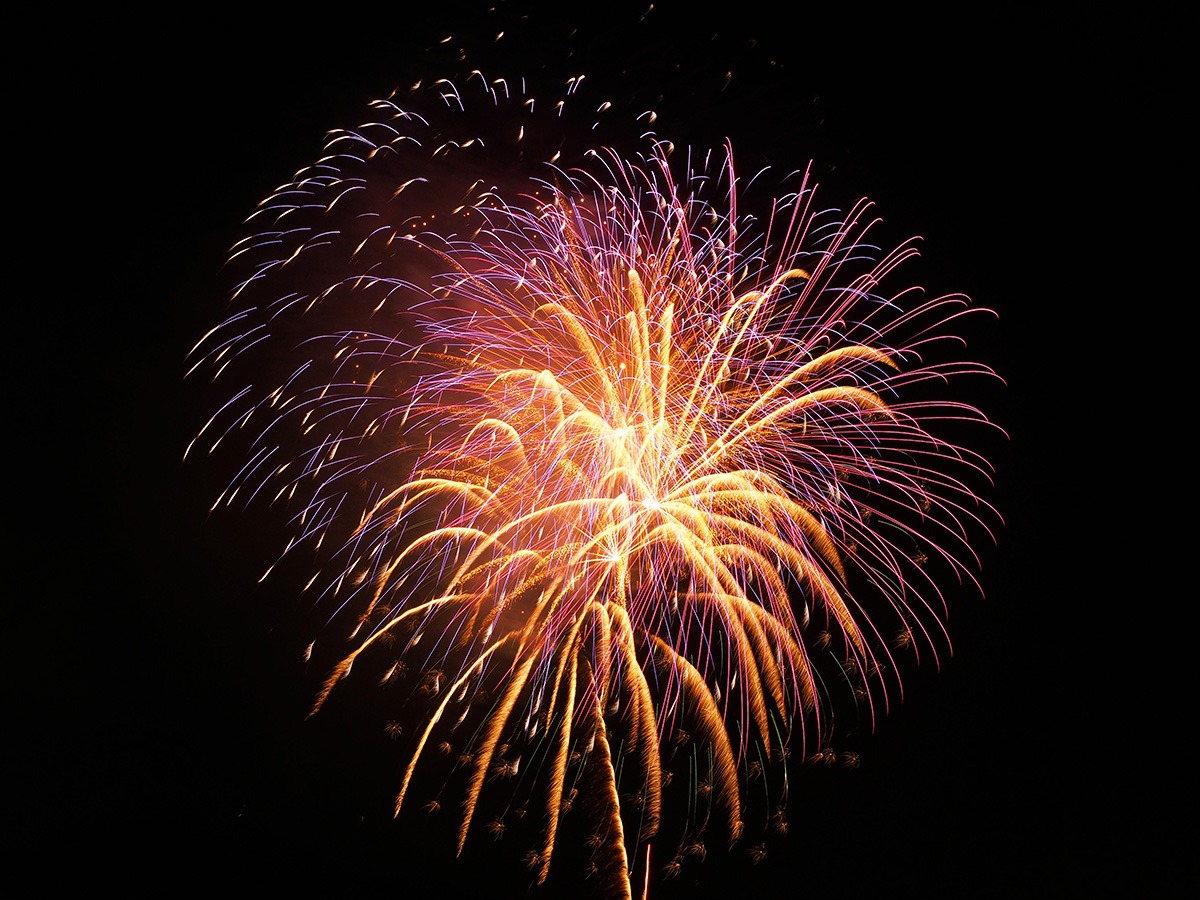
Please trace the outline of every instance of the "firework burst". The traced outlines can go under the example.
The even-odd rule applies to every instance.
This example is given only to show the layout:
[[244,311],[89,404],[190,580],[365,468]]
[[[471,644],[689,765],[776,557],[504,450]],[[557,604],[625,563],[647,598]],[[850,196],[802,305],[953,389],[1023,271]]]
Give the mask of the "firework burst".
[[[548,878],[565,817],[581,804],[591,829],[586,848],[598,880],[628,897],[645,848],[661,843],[666,875],[704,851],[706,835],[738,840],[755,797],[765,795],[767,828],[783,831],[789,754],[826,758],[837,697],[844,696],[872,722],[900,691],[901,658],[947,652],[941,578],[969,578],[976,565],[970,543],[995,517],[972,487],[987,483],[987,464],[951,435],[987,420],[972,407],[937,395],[949,380],[991,372],[952,357],[958,318],[977,313],[965,299],[885,286],[916,250],[910,242],[884,253],[869,243],[875,219],[866,201],[842,212],[820,208],[810,175],[798,172],[756,218],[741,211],[745,193],[728,150],[696,158],[647,133],[634,151],[563,152],[573,79],[560,101],[543,102],[475,73],[461,88],[443,81],[376,104],[376,121],[329,135],[324,157],[275,191],[251,216],[252,235],[233,249],[233,313],[195,348],[191,371],[212,376],[226,397],[188,452],[234,452],[239,469],[217,504],[282,503],[293,515],[285,558],[302,548],[320,563],[307,584],[350,645],[338,651],[312,711],[365,668],[411,706],[386,726],[407,747],[394,807],[438,810],[455,783],[459,851],[473,832],[499,838],[516,818],[529,821],[526,861],[536,882]],[[467,130],[495,116],[510,133],[497,151]],[[449,754],[455,773],[430,787],[420,774]],[[673,792],[685,797],[673,822]]]

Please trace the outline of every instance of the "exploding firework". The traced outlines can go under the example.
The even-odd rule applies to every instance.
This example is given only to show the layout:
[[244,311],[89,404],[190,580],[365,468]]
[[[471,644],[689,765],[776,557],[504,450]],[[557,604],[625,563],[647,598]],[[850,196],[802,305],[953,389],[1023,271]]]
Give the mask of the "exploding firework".
[[546,881],[568,816],[585,819],[587,864],[614,895],[631,896],[638,872],[670,874],[705,852],[705,840],[736,841],[759,812],[769,831],[785,829],[788,756],[830,760],[833,710],[846,701],[872,722],[901,690],[899,674],[910,657],[947,652],[941,579],[972,577],[974,539],[995,516],[974,494],[989,468],[957,435],[988,422],[976,409],[939,393],[949,381],[991,372],[953,357],[959,319],[979,312],[964,298],[886,287],[916,251],[911,242],[885,252],[872,245],[873,208],[822,209],[810,173],[785,178],[767,205],[749,212],[730,149],[697,157],[645,132],[635,148],[567,152],[573,79],[559,101],[533,100],[520,86],[474,74],[461,87],[444,80],[377,103],[375,121],[330,135],[322,158],[271,194],[250,217],[251,235],[233,248],[233,312],[196,347],[190,369],[222,387],[225,397],[188,452],[234,452],[238,469],[217,504],[278,503],[293,517],[283,557],[317,559],[307,587],[348,649],[337,650],[312,712],[350,681],[379,681],[404,706],[385,726],[405,751],[394,808],[440,811],[454,789],[459,852],[473,833],[498,838],[521,822],[532,879]]

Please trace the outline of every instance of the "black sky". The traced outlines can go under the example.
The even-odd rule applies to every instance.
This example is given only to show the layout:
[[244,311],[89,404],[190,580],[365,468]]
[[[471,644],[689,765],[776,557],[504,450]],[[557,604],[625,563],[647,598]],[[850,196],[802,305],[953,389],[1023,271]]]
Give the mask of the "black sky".
[[[709,21],[671,2],[596,13],[522,14],[516,6],[440,2],[421,13],[332,9],[270,23],[202,17],[114,57],[95,106],[98,139],[116,163],[96,230],[117,232],[104,292],[74,323],[87,346],[105,343],[82,385],[77,440],[96,448],[78,459],[77,478],[98,497],[53,516],[68,534],[46,565],[61,572],[28,625],[45,640],[18,653],[17,676],[34,682],[12,699],[31,724],[17,739],[30,797],[29,844],[101,849],[94,868],[55,877],[113,884],[145,882],[160,861],[156,884],[347,896],[454,897],[482,884],[498,896],[524,896],[520,861],[482,835],[458,861],[416,821],[380,817],[401,762],[349,712],[320,722],[303,720],[318,678],[300,665],[303,610],[256,579],[265,565],[257,549],[270,515],[239,522],[205,513],[223,474],[180,462],[183,448],[206,414],[183,383],[185,351],[218,319],[228,286],[220,266],[252,205],[317,154],[326,129],[357,122],[369,101],[448,62],[440,37],[459,34],[482,63],[552,70],[565,45],[589,77],[663,93],[661,130],[700,145],[730,137],[736,153],[784,167],[818,160],[835,190],[870,196],[897,232],[924,236],[922,272],[931,290],[961,290],[1000,316],[971,337],[976,355],[1001,371],[1008,388],[989,394],[989,411],[1011,438],[996,444],[997,502],[1006,520],[996,548],[982,548],[984,599],[964,590],[948,621],[956,652],[939,671],[913,672],[905,702],[870,735],[857,736],[858,769],[797,768],[790,833],[755,867],[735,848],[650,896],[997,897],[1083,893],[1084,886],[1121,884],[1128,874],[1113,816],[1125,789],[1094,780],[1111,735],[1074,646],[1082,602],[1067,586],[1062,491],[1067,455],[1046,404],[1047,348],[1058,327],[1056,287],[1033,263],[1056,254],[1044,217],[1061,215],[1062,177],[1074,155],[1075,88],[1053,64],[1053,36],[997,21],[970,28],[908,20],[864,31],[856,20],[781,19],[756,1]],[[534,896],[580,896],[567,884]]]

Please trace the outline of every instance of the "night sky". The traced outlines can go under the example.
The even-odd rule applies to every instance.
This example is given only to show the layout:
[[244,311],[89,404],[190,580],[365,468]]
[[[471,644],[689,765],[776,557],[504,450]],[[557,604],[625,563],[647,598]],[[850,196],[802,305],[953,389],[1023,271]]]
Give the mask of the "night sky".
[[[1126,791],[1101,761],[1123,742],[1113,738],[1122,700],[1092,678],[1077,643],[1090,633],[1069,544],[1061,424],[1047,409],[1048,348],[1061,321],[1055,284],[1034,265],[1058,254],[1052,232],[1064,212],[1061,179],[1069,170],[1073,85],[1049,78],[1054,36],[991,22],[986,42],[908,21],[862,33],[855,21],[777,20],[762,2],[736,4],[741,17],[700,20],[678,3],[619,6],[620,12],[521,16],[519,6],[437,2],[423,14],[342,9],[270,23],[211,18],[112,55],[94,106],[98,142],[114,161],[110,177],[85,176],[104,196],[87,231],[113,250],[74,327],[93,358],[76,374],[72,440],[85,449],[65,464],[84,489],[51,517],[66,536],[56,541],[21,629],[9,701],[28,724],[17,736],[19,801],[29,797],[28,846],[53,846],[63,869],[52,880],[159,890],[251,888],[296,896],[460,896],[484,886],[495,896],[527,896],[519,854],[481,832],[457,861],[445,834],[426,827],[419,809],[393,823],[386,811],[404,760],[380,734],[375,710],[348,706],[306,722],[305,713],[323,673],[306,672],[300,657],[314,615],[277,584],[257,585],[279,517],[270,511],[209,516],[206,509],[228,473],[181,461],[183,448],[210,412],[183,380],[185,352],[220,317],[229,284],[221,263],[255,203],[318,154],[325,130],[365,118],[368,101],[450,64],[442,36],[457,35],[483,67],[553,71],[565,46],[588,77],[662,90],[659,129],[681,143],[714,146],[729,136],[739,157],[794,168],[816,159],[834,191],[871,197],[896,234],[924,236],[921,274],[930,291],[962,291],[1000,317],[970,334],[971,354],[999,370],[1008,387],[985,391],[987,410],[1011,437],[989,449],[997,464],[995,500],[1006,520],[996,547],[982,546],[984,596],[960,591],[948,620],[955,656],[908,675],[905,701],[870,734],[852,735],[859,768],[795,767],[789,832],[754,866],[737,846],[651,891],[651,897],[1047,896],[1125,882],[1128,857],[1114,823]],[[581,897],[578,886],[558,882],[528,897]],[[99,861],[74,868],[72,847]]]

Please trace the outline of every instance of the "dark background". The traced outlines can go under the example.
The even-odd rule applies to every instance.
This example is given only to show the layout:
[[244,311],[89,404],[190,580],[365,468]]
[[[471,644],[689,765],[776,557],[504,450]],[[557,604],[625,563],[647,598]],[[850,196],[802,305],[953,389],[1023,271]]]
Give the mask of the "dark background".
[[[303,616],[276,587],[258,584],[269,513],[239,521],[206,513],[224,474],[180,461],[184,447],[208,413],[183,384],[184,353],[219,317],[228,287],[220,267],[253,204],[318,154],[325,130],[365,117],[367,102],[446,63],[448,33],[482,66],[555,71],[564,49],[573,53],[567,66],[636,91],[662,86],[660,129],[680,141],[712,146],[728,135],[740,157],[796,167],[817,159],[834,191],[871,197],[897,232],[924,236],[922,273],[931,291],[962,290],[1000,318],[971,336],[973,355],[1000,371],[1008,387],[987,394],[988,411],[1010,438],[995,443],[996,501],[1006,520],[996,547],[982,547],[984,598],[964,590],[948,621],[956,652],[939,670],[911,673],[905,703],[856,745],[858,769],[799,766],[793,772],[790,833],[753,866],[740,846],[653,890],[651,896],[736,897],[764,891],[799,897],[1080,895],[1103,885],[1118,895],[1134,874],[1128,847],[1129,702],[1103,648],[1114,592],[1095,588],[1103,553],[1092,543],[1078,450],[1087,432],[1061,352],[1079,310],[1083,262],[1074,258],[1073,235],[1094,210],[1075,201],[1095,162],[1093,111],[1105,105],[1111,73],[1067,63],[1063,27],[1003,21],[781,17],[755,1],[710,18],[672,2],[523,15],[521,6],[439,2],[426,11],[338,9],[249,22],[232,11],[127,33],[73,89],[87,95],[93,157],[110,160],[98,174],[81,146],[55,174],[74,201],[60,235],[105,247],[104,261],[77,290],[68,394],[43,416],[68,425],[59,477],[78,487],[47,513],[28,613],[18,614],[10,702],[18,714],[15,779],[29,846],[84,851],[82,864],[44,873],[58,883],[254,889],[327,896],[524,896],[526,881],[517,854],[480,833],[459,859],[415,817],[383,816],[402,762],[352,712],[305,721],[318,676],[302,667]],[[540,896],[581,896],[571,885],[552,884]]]

